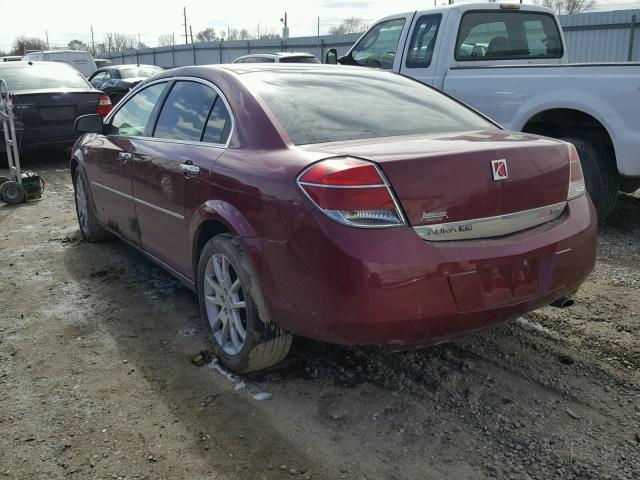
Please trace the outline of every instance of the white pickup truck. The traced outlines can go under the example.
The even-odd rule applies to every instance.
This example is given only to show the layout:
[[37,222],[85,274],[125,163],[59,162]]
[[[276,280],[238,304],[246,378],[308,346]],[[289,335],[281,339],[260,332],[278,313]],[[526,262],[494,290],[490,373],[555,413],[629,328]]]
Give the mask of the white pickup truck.
[[569,64],[562,31],[552,11],[540,6],[484,3],[445,6],[428,10],[398,14],[381,19],[362,36],[345,56],[337,58],[335,49],[327,51],[326,62],[366,66],[392,70],[435,87],[475,108],[508,129],[533,133],[561,139],[574,143],[580,154],[588,190],[602,220],[613,211],[619,189],[629,193],[640,187],[640,64],[624,63]]

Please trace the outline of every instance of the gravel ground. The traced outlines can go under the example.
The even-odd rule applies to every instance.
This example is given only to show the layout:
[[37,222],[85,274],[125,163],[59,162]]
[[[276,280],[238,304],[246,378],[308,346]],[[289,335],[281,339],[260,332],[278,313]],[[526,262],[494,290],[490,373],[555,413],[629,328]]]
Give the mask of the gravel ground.
[[545,308],[510,323],[454,343],[403,353],[387,353],[371,348],[343,348],[297,338],[289,360],[270,371],[237,378],[211,364],[197,367],[191,359],[208,346],[199,321],[196,297],[173,278],[121,242],[92,245],[79,241],[70,180],[64,159],[37,166],[48,183],[43,201],[0,209],[0,478],[17,479],[278,479],[289,478],[340,479],[640,479],[640,347],[640,197],[624,196],[611,222],[601,230],[597,269],[578,293],[576,306],[566,309]]

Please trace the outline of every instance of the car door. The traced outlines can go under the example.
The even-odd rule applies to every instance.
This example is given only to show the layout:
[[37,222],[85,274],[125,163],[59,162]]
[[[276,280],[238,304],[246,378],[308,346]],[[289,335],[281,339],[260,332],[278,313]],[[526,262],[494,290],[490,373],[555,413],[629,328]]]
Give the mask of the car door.
[[173,84],[157,116],[152,136],[140,144],[134,157],[133,187],[143,249],[189,279],[192,275],[189,236],[189,227],[195,210],[210,198],[210,175],[212,165],[224,151],[231,126],[228,106],[218,90],[213,85],[194,79],[180,79]]
[[96,209],[96,214],[99,221],[123,238],[137,245],[141,244],[133,196],[132,167],[131,161],[138,147],[139,143],[146,133],[152,114],[168,83],[164,82],[143,89],[130,98],[110,117],[105,126],[105,134],[97,136],[92,142],[91,151],[85,157],[85,168],[90,184]]
[[410,23],[413,14],[409,14],[403,17],[388,19],[382,21],[370,29],[353,47],[342,63],[399,71],[402,53]]
[[405,51],[400,68],[400,73],[409,76],[429,85],[433,85],[436,69],[437,51],[440,46],[440,27],[443,16],[440,12],[436,14],[427,14],[419,16],[413,25],[409,38],[408,48]]

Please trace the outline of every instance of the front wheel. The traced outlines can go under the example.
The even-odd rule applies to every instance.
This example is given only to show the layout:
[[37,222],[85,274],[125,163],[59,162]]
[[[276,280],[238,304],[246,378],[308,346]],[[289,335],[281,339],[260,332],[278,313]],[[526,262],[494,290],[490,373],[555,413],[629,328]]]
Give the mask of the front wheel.
[[198,268],[198,292],[202,318],[211,338],[214,352],[223,366],[237,373],[244,373],[264,369],[276,364],[285,358],[291,348],[292,336],[274,325],[269,319],[258,279],[245,253],[237,240],[231,234],[222,234],[214,237],[205,244],[200,257]]
[[79,170],[74,174],[74,180],[75,200],[77,217],[80,229],[83,239],[89,242],[97,242],[110,240],[115,237],[100,225],[97,220],[90,200],[85,181]]

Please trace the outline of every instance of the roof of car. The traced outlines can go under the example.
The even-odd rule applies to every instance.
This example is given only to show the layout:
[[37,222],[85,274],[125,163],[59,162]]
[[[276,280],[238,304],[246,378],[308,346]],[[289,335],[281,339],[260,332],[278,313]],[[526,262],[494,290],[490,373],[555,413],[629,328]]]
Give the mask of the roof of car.
[[135,67],[158,67],[154,65],[144,64],[118,64],[116,65],[108,65],[100,68],[101,70],[104,69],[121,69]]
[[34,65],[41,66],[47,66],[65,68],[74,68],[66,63],[59,62],[45,61],[22,60],[18,62],[0,62],[0,68],[27,68]]
[[291,57],[314,57],[314,55],[306,52],[270,52],[268,53],[258,53],[245,55],[237,58],[239,59],[241,58],[258,57],[278,57],[282,58]]

